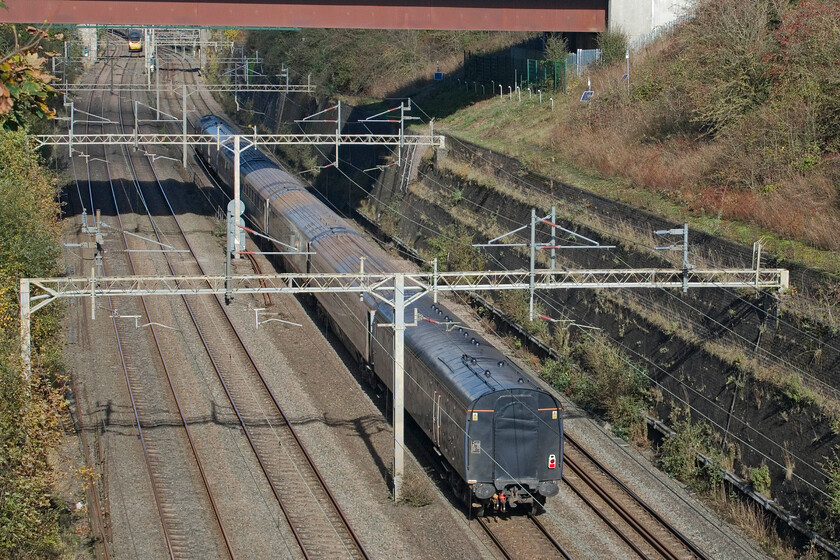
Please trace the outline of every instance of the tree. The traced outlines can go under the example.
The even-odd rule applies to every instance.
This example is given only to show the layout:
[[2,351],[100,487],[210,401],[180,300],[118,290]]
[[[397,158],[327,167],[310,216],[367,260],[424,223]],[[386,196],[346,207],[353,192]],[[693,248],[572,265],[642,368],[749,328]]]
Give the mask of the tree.
[[54,558],[60,546],[57,522],[58,508],[52,503],[56,473],[48,458],[61,437],[60,416],[63,404],[60,366],[55,361],[61,346],[58,338],[61,308],[57,306],[40,311],[33,316],[33,374],[28,384],[22,375],[18,335],[20,325],[17,293],[20,277],[53,276],[60,272],[60,209],[53,180],[43,168],[24,130],[13,131],[0,129],[0,267],[0,557],[14,559]]
[[568,51],[568,40],[559,34],[554,34],[545,41],[545,60],[564,62]]
[[[48,106],[49,98],[56,92],[50,84],[57,78],[45,71],[46,57],[40,55],[57,56],[54,52],[42,53],[43,48],[40,44],[42,40],[50,38],[47,27],[37,28],[29,25],[24,29],[29,35],[29,40],[21,45],[16,26],[11,25],[5,30],[12,36],[12,45],[8,52],[0,52],[0,127],[13,130],[25,126],[26,118],[31,115],[37,118],[54,118],[55,110]],[[60,34],[56,34],[52,38],[60,40],[64,37]],[[4,2],[0,0],[0,8],[7,9]]]
[[620,29],[608,29],[598,34],[597,39],[597,43],[601,53],[601,64],[606,65],[622,60],[623,62],[628,46],[628,39],[626,34]]

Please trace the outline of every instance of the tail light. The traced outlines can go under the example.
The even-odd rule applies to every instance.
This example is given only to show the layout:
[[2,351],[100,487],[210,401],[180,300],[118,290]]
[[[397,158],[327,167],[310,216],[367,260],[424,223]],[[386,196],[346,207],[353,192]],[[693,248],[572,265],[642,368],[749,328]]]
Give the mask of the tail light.
[[548,460],[548,468],[551,469],[555,469],[556,467],[556,457],[554,454],[550,454]]

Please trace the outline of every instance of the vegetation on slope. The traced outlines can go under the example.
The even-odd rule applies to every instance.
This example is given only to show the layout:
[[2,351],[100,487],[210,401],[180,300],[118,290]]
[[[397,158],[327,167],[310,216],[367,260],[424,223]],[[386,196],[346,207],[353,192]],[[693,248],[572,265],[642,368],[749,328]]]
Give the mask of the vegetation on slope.
[[270,73],[278,73],[284,64],[291,68],[295,79],[305,79],[310,71],[312,83],[324,87],[330,95],[372,97],[385,97],[404,87],[430,81],[435,70],[450,72],[463,63],[463,50],[485,51],[508,46],[528,38],[529,34],[510,32],[383,30],[324,29],[305,29],[298,31],[252,31],[247,34],[246,47],[250,52],[258,51]]
[[[833,233],[840,214],[837,184],[840,177],[840,67],[835,60],[840,49],[840,4],[835,0],[792,2],[785,0],[702,0],[696,4],[695,16],[678,25],[668,38],[631,57],[630,88],[624,79],[625,61],[591,71],[591,81],[595,94],[590,104],[579,101],[587,76],[564,98],[554,95],[557,105],[553,114],[546,105],[502,103],[497,99],[475,105],[453,117],[448,123],[477,141],[518,155],[539,169],[679,219],[693,215],[705,229],[743,241],[757,239],[762,232],[774,233],[776,253],[837,272],[840,268],[835,252],[840,246],[840,239]],[[610,181],[593,180],[580,176],[581,171]]]
[[18,36],[11,26],[0,26],[0,558],[54,558],[62,552],[58,526],[59,507],[52,501],[57,474],[49,456],[61,437],[60,415],[65,403],[61,395],[62,375],[60,356],[59,330],[60,308],[55,304],[37,312],[32,318],[32,378],[27,382],[23,377],[20,353],[19,282],[20,277],[54,276],[58,274],[60,224],[55,181],[41,166],[40,158],[33,152],[25,130],[33,120],[53,113],[48,105],[51,77],[42,72],[45,61],[39,54],[39,41],[46,37],[40,30],[31,30],[32,41],[18,41]]
[[54,180],[46,174],[32,150],[25,131],[0,131],[0,280],[0,440],[0,556],[7,558],[40,558],[53,556],[58,548],[58,509],[51,501],[56,473],[48,458],[61,435],[59,416],[65,403],[61,395],[61,378],[60,345],[58,340],[60,308],[55,304],[39,311],[32,317],[33,367],[31,381],[27,383],[22,375],[19,339],[20,327],[18,297],[19,278],[53,276],[59,273],[59,211]]

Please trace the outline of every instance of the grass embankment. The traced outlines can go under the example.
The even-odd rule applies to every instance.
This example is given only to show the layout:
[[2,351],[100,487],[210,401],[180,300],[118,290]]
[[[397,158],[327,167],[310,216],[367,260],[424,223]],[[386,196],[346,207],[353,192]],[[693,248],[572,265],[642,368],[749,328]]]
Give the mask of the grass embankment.
[[[840,218],[837,184],[840,180],[840,71],[835,59],[840,49],[840,3],[835,1],[791,3],[760,0],[733,3],[722,0],[705,0],[697,5],[696,17],[678,26],[672,36],[631,57],[630,88],[624,79],[625,61],[597,69],[570,88],[569,95],[543,93],[543,103],[523,92],[522,100],[496,97],[477,103],[447,118],[442,124],[463,138],[517,157],[534,170],[679,221],[688,221],[692,227],[748,244],[766,235],[768,248],[778,256],[839,274],[840,270],[840,239],[834,231]],[[589,77],[595,94],[590,104],[578,101]],[[554,96],[554,111],[547,97]]]

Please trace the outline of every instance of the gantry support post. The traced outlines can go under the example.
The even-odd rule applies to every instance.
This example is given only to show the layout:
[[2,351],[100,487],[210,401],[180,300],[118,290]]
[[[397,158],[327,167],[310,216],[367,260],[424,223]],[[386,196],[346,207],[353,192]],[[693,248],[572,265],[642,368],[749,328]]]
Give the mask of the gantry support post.
[[234,231],[234,258],[238,260],[241,258],[240,251],[243,249],[240,246],[240,238],[239,233],[241,200],[240,202],[241,179],[241,172],[240,168],[241,156],[241,135],[234,135],[234,216],[233,218],[235,226]]
[[401,497],[401,488],[404,471],[404,335],[406,327],[405,322],[405,299],[404,295],[405,281],[405,274],[397,273],[394,277],[394,367],[393,392],[394,457],[394,500],[398,502]]
[[337,170],[339,167],[339,149],[341,132],[341,101],[339,100],[337,104],[336,136],[335,145],[335,166]]
[[398,154],[397,165],[401,167],[402,159],[402,154],[404,142],[404,133],[405,111],[405,106],[404,102],[401,102],[400,107],[400,124],[399,141]]
[[160,90],[161,92],[160,83],[160,61],[158,57],[158,53],[156,51],[157,46],[155,44],[155,58],[154,56],[155,63],[155,74],[156,96],[156,115],[157,120],[160,120]]
[[[113,94],[114,85],[113,82],[113,71],[115,63],[116,63],[114,59],[107,65],[109,66],[110,82],[110,93]],[[110,50],[110,34],[106,32],[106,58]]]
[[556,269],[556,227],[554,227],[557,222],[556,219],[556,206],[552,206],[551,211],[551,221],[552,225],[551,230],[551,238],[550,265],[550,269],[552,270]]
[[74,130],[74,102],[70,102],[70,118],[69,129],[68,148],[68,152],[70,160],[72,161],[73,142]]
[[183,119],[182,126],[183,139],[182,148],[182,165],[185,170],[187,167],[187,98],[188,93],[186,84],[184,83],[182,93],[183,91],[182,115]]
[[533,321],[534,317],[534,305],[535,283],[535,264],[536,242],[536,212],[535,208],[532,208],[531,217],[530,250],[529,289],[530,296],[529,309],[529,320]]

